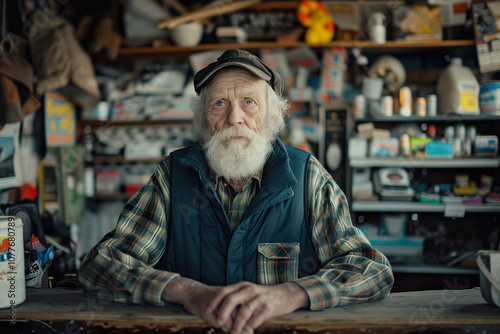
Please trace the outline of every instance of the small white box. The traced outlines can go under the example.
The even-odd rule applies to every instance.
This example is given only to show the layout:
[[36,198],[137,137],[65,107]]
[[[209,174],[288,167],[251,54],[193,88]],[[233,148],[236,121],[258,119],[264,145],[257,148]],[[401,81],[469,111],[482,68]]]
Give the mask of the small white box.
[[161,158],[163,150],[164,143],[160,142],[132,142],[125,145],[124,156],[127,159],[142,159],[157,158]]
[[358,184],[353,184],[352,187],[353,198],[358,200],[363,199],[372,198],[374,194],[373,193],[373,185],[371,181],[366,181],[368,182],[356,183]]
[[349,139],[348,144],[348,156],[350,159],[355,158],[362,158],[367,156],[368,148],[368,142],[367,138],[355,137]]
[[498,151],[498,137],[493,135],[485,135],[483,136],[476,136],[475,143],[475,154],[480,155],[496,155]]
[[352,174],[352,180],[353,184],[357,184],[366,182],[370,181],[371,177],[371,169],[369,168],[354,168]]

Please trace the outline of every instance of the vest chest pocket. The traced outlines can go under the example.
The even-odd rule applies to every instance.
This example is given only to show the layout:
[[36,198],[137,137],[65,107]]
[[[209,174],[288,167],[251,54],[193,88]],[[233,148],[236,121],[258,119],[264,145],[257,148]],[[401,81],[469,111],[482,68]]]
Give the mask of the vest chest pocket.
[[292,281],[298,278],[298,272],[300,248],[300,242],[296,242],[294,243],[258,243],[257,276],[257,282],[260,284],[270,285]]

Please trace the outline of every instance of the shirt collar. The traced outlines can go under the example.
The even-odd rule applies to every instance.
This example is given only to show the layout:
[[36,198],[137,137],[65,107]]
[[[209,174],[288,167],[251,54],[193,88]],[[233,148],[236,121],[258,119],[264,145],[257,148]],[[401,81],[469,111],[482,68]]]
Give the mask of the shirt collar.
[[[217,189],[217,186],[220,181],[224,182],[228,182],[227,181],[222,175],[216,175],[214,171],[210,170],[209,173],[209,179],[214,189]],[[261,170],[256,173],[249,178],[257,180],[258,188],[260,189],[262,180],[263,170]]]

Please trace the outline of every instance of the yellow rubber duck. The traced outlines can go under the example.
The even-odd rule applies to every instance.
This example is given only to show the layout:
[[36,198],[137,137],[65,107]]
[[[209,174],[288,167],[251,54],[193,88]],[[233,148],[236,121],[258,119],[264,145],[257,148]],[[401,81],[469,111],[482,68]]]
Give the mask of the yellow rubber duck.
[[335,30],[333,21],[326,6],[319,1],[309,0],[302,0],[299,6],[297,13],[299,20],[304,26],[308,28],[305,35],[305,41],[309,44],[321,44],[328,43],[333,39]]

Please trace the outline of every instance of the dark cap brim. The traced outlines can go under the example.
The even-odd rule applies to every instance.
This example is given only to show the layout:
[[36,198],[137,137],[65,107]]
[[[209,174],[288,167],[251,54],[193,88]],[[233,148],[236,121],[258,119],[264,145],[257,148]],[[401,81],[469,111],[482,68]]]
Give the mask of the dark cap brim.
[[282,95],[284,86],[281,76],[263,63],[259,58],[245,50],[231,49],[225,52],[218,58],[216,62],[210,64],[196,73],[194,79],[194,87],[197,94],[199,95],[203,86],[220,70],[227,67],[239,67],[248,71],[269,84],[277,94]]
[[215,67],[210,71],[202,78],[197,83],[195,87],[197,90],[204,84],[217,72],[223,68],[232,66],[235,67],[239,67],[243,68],[252,73],[261,79],[267,81],[271,80],[271,76],[251,65],[235,62],[229,62],[223,63]]

